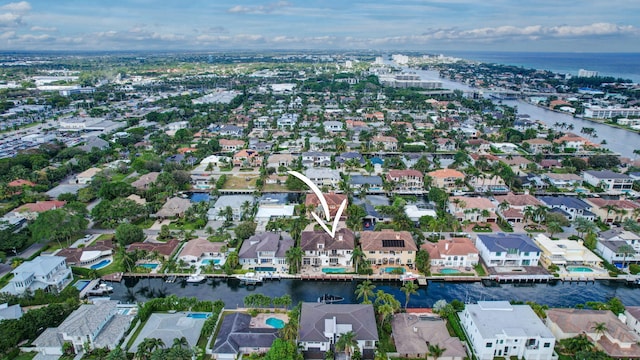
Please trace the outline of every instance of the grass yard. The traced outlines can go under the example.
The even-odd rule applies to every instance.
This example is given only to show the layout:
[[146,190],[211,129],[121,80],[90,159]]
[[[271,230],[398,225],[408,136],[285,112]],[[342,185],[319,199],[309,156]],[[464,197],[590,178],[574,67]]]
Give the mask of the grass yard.
[[273,184],[265,184],[263,187],[263,192],[276,192],[287,191],[287,189],[285,185]]
[[229,176],[225,182],[224,189],[256,189],[256,182],[259,176],[255,175],[248,175],[246,176]]

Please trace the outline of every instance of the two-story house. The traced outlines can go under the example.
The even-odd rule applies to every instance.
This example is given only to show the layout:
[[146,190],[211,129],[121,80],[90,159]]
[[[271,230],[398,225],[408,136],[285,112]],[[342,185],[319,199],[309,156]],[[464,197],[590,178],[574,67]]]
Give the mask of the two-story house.
[[336,121],[330,120],[332,121],[325,121],[323,122],[324,130],[328,133],[334,133],[343,131],[343,123],[340,121]]
[[355,235],[351,230],[344,228],[337,231],[333,239],[329,234],[323,230],[315,231],[305,231],[301,233],[300,247],[304,253],[303,258],[303,266],[311,265],[316,267],[337,265],[344,266],[352,266],[351,258],[355,243]]
[[329,169],[325,168],[310,168],[305,171],[305,176],[309,179],[321,189],[324,185],[330,189],[336,189],[341,179],[340,174],[338,170]]
[[606,223],[621,223],[628,219],[630,219],[636,222],[640,222],[640,205],[636,202],[624,199],[607,199],[600,197],[596,198],[587,198],[583,200],[591,206],[591,211],[602,221]]
[[245,144],[246,143],[242,140],[234,139],[220,139],[219,142],[220,147],[223,152],[234,152],[239,150],[243,148]]
[[473,267],[479,263],[479,254],[478,250],[473,243],[471,239],[464,237],[457,237],[453,238],[440,240],[436,243],[430,242],[425,242],[420,248],[428,252],[431,266],[436,267],[440,266],[466,268]]
[[23,263],[11,271],[14,276],[9,281],[9,282],[0,292],[5,292],[14,295],[23,295],[27,290],[32,293],[36,290],[41,289],[48,291],[60,291],[74,279],[71,270],[67,265],[65,257],[57,256],[38,256],[32,260]]
[[417,246],[411,234],[407,231],[394,231],[390,229],[385,229],[381,231],[366,231],[361,233],[360,244],[367,260],[370,264],[381,265],[410,265],[415,263],[415,255],[417,251]]
[[381,177],[377,175],[370,176],[364,175],[352,175],[349,179],[349,184],[352,189],[357,193],[363,192],[368,193],[380,193],[384,191],[383,186],[383,181]]
[[478,360],[492,360],[497,357],[531,360],[556,360],[558,356],[554,353],[555,337],[529,305],[513,305],[506,301],[481,301],[476,304],[466,304],[465,309],[459,313],[460,320],[471,345],[473,353]]
[[271,232],[257,234],[244,241],[239,251],[239,263],[242,265],[268,265],[277,266],[278,268],[287,267],[286,253],[295,243],[291,236]]
[[633,184],[633,180],[629,175],[614,172],[610,170],[604,170],[600,171],[592,170],[588,170],[583,173],[583,180],[594,187],[601,187],[606,193],[611,191],[616,192],[628,191],[632,189]]
[[398,150],[398,141],[395,137],[378,135],[372,138],[370,142],[372,148],[378,150],[382,150],[390,152],[394,152]]
[[[347,200],[347,196],[344,194],[328,193],[324,193],[323,195],[327,203],[329,210],[331,216],[334,217],[339,209],[343,201]],[[321,218],[325,218],[324,217],[323,209],[321,209],[321,203],[316,194],[314,193],[307,193],[305,200],[305,205],[308,211],[315,211]],[[346,217],[346,206],[341,217]]]
[[454,196],[449,199],[448,208],[449,213],[453,214],[459,221],[482,222],[497,222],[496,209],[496,205],[488,199],[483,197]]
[[277,128],[280,129],[289,130],[294,128],[298,122],[299,116],[298,114],[284,114],[278,118],[277,121]]
[[424,176],[419,170],[407,169],[405,170],[389,170],[387,177],[387,181],[392,183],[394,186],[393,191],[398,194],[422,194],[424,191]]
[[307,358],[322,359],[328,350],[335,351],[335,345],[342,334],[353,331],[358,349],[364,359],[373,359],[376,344],[379,339],[377,329],[373,304],[340,304],[310,303],[304,302],[301,307],[299,324],[298,345]]
[[510,266],[514,267],[519,266],[537,266],[541,255],[541,251],[527,234],[505,233],[493,233],[489,234],[478,234],[475,245],[486,265],[490,267],[499,266]]
[[302,152],[302,160],[303,164],[307,167],[326,167],[331,165],[331,153],[326,152],[309,151],[311,152]]
[[576,197],[560,196],[539,196],[538,199],[544,203],[548,207],[552,209],[558,209],[562,210],[562,214],[570,221],[572,221],[579,217],[587,218],[587,220],[594,221],[596,217],[594,213],[591,212],[591,206],[584,201]]
[[440,169],[428,173],[427,175],[432,178],[432,185],[438,187],[447,191],[452,191],[461,187],[463,184],[465,176],[462,172],[454,169]]

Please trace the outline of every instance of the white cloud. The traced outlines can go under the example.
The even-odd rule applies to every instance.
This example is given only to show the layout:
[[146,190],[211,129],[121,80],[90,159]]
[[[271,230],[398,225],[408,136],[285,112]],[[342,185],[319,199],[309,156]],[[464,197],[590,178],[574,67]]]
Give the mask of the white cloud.
[[232,13],[257,14],[266,14],[271,13],[279,9],[291,6],[291,3],[284,1],[277,1],[279,2],[271,3],[266,5],[248,6],[237,5],[232,7],[227,10],[227,12]]
[[22,16],[18,14],[12,13],[1,13],[0,16],[0,27],[13,27],[18,26],[22,24]]
[[32,31],[51,32],[56,32],[58,28],[54,27],[47,27],[37,26],[33,26],[29,29]]
[[15,12],[27,12],[31,10],[32,8],[29,2],[25,1],[20,1],[22,2],[15,2],[6,4],[2,6],[0,6],[0,10],[5,10]]

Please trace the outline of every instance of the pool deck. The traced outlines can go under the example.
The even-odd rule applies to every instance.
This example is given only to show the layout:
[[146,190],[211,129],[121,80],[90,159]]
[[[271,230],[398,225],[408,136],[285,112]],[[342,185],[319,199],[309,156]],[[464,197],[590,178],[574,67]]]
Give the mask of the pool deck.
[[250,328],[264,328],[273,329],[273,327],[267,324],[266,321],[269,318],[277,318],[287,323],[289,319],[287,315],[283,313],[260,313],[253,318],[252,317],[250,324]]

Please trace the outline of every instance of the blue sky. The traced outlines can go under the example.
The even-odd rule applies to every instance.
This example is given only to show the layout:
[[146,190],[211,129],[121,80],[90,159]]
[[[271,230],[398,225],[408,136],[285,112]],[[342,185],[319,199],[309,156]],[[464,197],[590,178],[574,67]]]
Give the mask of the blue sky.
[[0,1],[0,50],[189,50],[212,51],[223,49],[316,49],[357,50],[362,49],[385,50],[389,49],[429,51],[444,50],[544,51],[613,52],[640,52],[640,0],[584,0],[579,2],[559,0],[391,0],[383,1],[337,0],[237,1],[211,0],[33,0],[16,2]]

